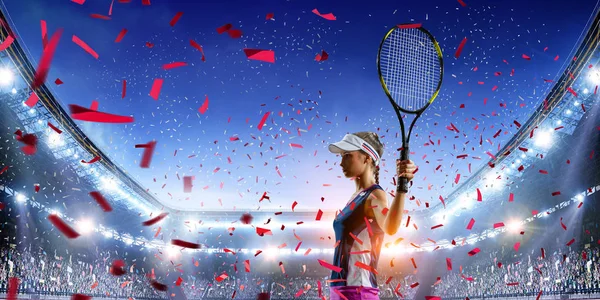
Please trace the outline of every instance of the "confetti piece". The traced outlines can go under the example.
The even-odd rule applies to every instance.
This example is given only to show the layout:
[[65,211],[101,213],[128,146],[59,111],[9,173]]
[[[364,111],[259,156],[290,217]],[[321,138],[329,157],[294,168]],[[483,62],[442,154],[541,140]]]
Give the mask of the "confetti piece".
[[15,277],[10,277],[8,281],[7,293],[6,298],[8,300],[16,300],[17,298],[17,294],[19,283],[19,278]]
[[472,217],[467,227],[466,228],[467,230],[471,230],[475,222],[475,221]]
[[249,260],[245,260],[244,262],[245,272],[249,272],[247,273],[251,272],[250,263],[250,261]]
[[561,194],[561,192],[559,191],[554,191],[556,192],[552,192],[552,196],[556,196]]
[[259,123],[257,127],[260,130],[262,130],[263,127],[270,113],[271,112],[266,112],[263,116]]
[[149,226],[153,225],[157,223],[166,217],[169,213],[161,213],[160,215],[142,223],[145,226]]
[[150,0],[142,0],[142,5],[148,6],[152,4],[151,3]]
[[117,37],[114,42],[117,43],[121,42],[125,35],[128,31],[127,29],[123,28],[120,32],[118,36]]
[[222,274],[216,277],[215,280],[218,282],[220,282],[229,277],[225,272],[224,274]]
[[72,2],[82,5],[84,4],[86,0],[71,0]]
[[518,252],[518,251],[520,247],[520,242],[516,242],[513,247],[516,252]]
[[190,45],[195,48],[199,51],[200,51],[202,55],[201,59],[204,63],[205,59],[205,56],[203,50],[203,49],[198,43],[193,40],[190,40]]
[[216,30],[218,34],[222,34],[222,33],[226,32],[232,28],[232,24],[228,23],[229,24],[226,24],[217,28]]
[[35,89],[43,84],[44,84],[57,46],[64,29],[60,28],[53,34],[51,38],[46,47],[44,47],[41,59],[36,70],[36,73],[32,85],[32,89]]
[[432,227],[431,226],[431,230],[438,228],[443,226],[443,224],[440,224],[436,225]]
[[522,58],[526,60],[531,60],[531,59],[528,55],[524,54],[522,54]]
[[9,47],[11,46],[14,41],[14,40],[13,36],[9,35],[5,38],[5,39],[0,45],[0,51],[4,51],[5,50]]
[[455,53],[455,58],[459,58],[462,51],[467,41],[467,40],[466,36],[461,42],[458,47]]
[[152,287],[157,290],[160,291],[166,291],[168,290],[168,286],[164,284],[158,282],[154,280],[152,280],[151,283]]
[[25,145],[25,146],[21,147],[21,150],[24,154],[29,155],[34,155],[37,151],[37,147],[38,137],[33,134],[25,134],[24,136],[21,130],[17,130],[15,133],[16,137],[17,140]]
[[562,222],[563,218],[561,216],[560,221],[561,226],[566,232],[567,228],[566,225]]
[[48,219],[54,226],[56,228],[60,231],[67,237],[72,239],[80,236],[80,234],[78,233],[65,223],[61,218],[54,214],[49,214]]
[[201,114],[203,114],[207,111],[209,103],[209,99],[207,95],[206,96],[204,102],[200,108],[198,109]]
[[99,56],[92,48],[79,38],[75,35],[72,36],[72,41],[76,44],[80,46],[82,48],[96,59],[100,58],[99,57]]
[[69,104],[69,108],[71,113],[71,117],[74,119],[83,121],[105,123],[130,123],[134,121],[133,117],[123,116],[100,112],[85,108],[78,105],[73,104]]
[[422,26],[422,24],[420,23],[415,23],[411,24],[401,24],[397,25],[398,28],[403,29],[412,29],[421,28]]
[[109,212],[112,211],[112,208],[108,202],[103,196],[102,194],[101,194],[97,191],[93,191],[88,194],[100,205],[100,206],[105,212]]
[[536,300],[539,300],[543,292],[543,290],[540,290],[536,298]]
[[200,247],[200,245],[198,244],[185,241],[177,239],[172,239],[171,242],[172,245],[178,246],[186,248],[195,249],[199,249]]
[[461,6],[466,7],[467,6],[465,2],[462,0],[458,0],[458,1]]
[[90,14],[91,19],[92,18],[106,20],[111,20],[111,18],[107,16],[102,15],[93,13],[94,14]]
[[261,227],[256,227],[256,231],[259,236],[264,236],[265,234],[268,235],[272,235],[272,233],[270,229],[260,228]]
[[469,257],[470,256],[473,256],[480,252],[480,249],[478,248],[476,248],[468,252]]
[[267,13],[266,16],[266,20],[270,20],[274,18],[274,13]]
[[25,103],[28,107],[32,108],[36,105],[39,100],[39,98],[35,92],[32,92],[29,97],[28,100],[27,99]]
[[228,35],[232,38],[240,38],[242,35],[242,31],[238,29],[232,29],[228,31]]
[[183,12],[177,12],[175,16],[172,19],[169,24],[170,24],[171,27],[175,26],[175,25],[181,17],[183,14]]
[[514,194],[512,193],[510,193],[509,198],[509,202],[513,202],[514,200]]
[[482,196],[480,191],[479,188],[476,188],[477,194],[477,201],[481,201],[480,202],[482,201]]
[[452,262],[450,258],[446,258],[447,268],[447,270],[452,270]]
[[566,245],[567,246],[571,246],[575,241],[574,237],[573,239],[569,241]]
[[426,300],[442,300],[442,298],[438,296],[425,296]]
[[328,263],[322,260],[318,259],[317,260],[320,265],[328,269],[338,273],[342,271],[342,268],[340,267],[335,266]]
[[74,294],[71,296],[71,300],[86,300],[93,299],[91,298],[93,297],[82,294]]
[[163,65],[163,69],[165,70],[169,70],[175,68],[186,66],[187,66],[187,63],[185,62],[174,62],[172,63],[171,63]]
[[161,90],[164,80],[159,78],[156,78],[153,83],[153,85],[150,94],[149,94],[154,100],[158,100],[159,95],[161,91]]
[[334,21],[332,20],[336,20],[336,17],[331,13],[325,14],[321,14],[316,8],[312,10],[313,13],[327,20]]
[[126,274],[126,266],[124,261],[122,260],[114,260],[109,270],[112,275],[115,276],[121,276],[125,274]]
[[144,144],[137,144],[136,143],[135,148],[145,148],[142,159],[140,163],[140,167],[143,168],[149,168],[153,155],[154,150],[157,142],[155,141],[151,141],[151,142]]
[[249,213],[245,213],[241,216],[240,220],[242,223],[247,225],[251,223],[253,219],[253,216]]
[[183,281],[184,280],[180,277],[178,277],[178,279],[176,281],[176,286],[180,286]]
[[248,59],[253,60],[263,61],[265,62],[274,63],[275,61],[275,54],[273,50],[252,49],[248,48],[244,48],[243,50]]
[[64,82],[58,78],[55,80],[55,84],[58,85],[62,85]]
[[101,160],[101,157],[97,156],[91,159],[92,160],[85,162],[87,161],[81,160],[81,163],[91,164]]
[[319,62],[324,61],[328,59],[328,53],[323,50],[322,49],[322,53],[321,54],[317,54],[315,58],[316,61]]
[[323,214],[323,211],[320,209],[319,209],[316,216],[315,220],[318,221],[320,221]]
[[191,193],[193,185],[192,186],[192,181],[194,178],[194,176],[184,176],[184,193]]
[[493,228],[494,226],[494,229],[498,228],[503,227],[505,226],[503,222],[497,222],[499,223],[494,223]]

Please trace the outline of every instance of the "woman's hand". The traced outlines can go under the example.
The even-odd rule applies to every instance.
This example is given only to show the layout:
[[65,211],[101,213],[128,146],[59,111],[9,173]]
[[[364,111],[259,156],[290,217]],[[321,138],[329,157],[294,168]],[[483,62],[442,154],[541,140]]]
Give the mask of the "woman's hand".
[[397,171],[398,177],[403,177],[407,178],[408,181],[411,181],[414,177],[414,173],[416,173],[417,169],[416,165],[410,160],[403,160],[397,159],[396,161]]

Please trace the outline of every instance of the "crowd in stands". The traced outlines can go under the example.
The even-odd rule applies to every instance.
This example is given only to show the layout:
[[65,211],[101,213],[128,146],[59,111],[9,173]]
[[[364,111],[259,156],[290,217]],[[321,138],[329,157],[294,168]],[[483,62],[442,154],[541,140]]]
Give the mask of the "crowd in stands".
[[477,263],[468,265],[463,268],[462,274],[452,272],[442,277],[441,282],[435,285],[434,290],[435,295],[442,295],[446,298],[462,299],[483,296],[537,296],[541,290],[543,295],[560,294],[579,294],[600,293],[600,252],[597,247],[579,252],[573,251],[565,253],[555,252],[542,258],[542,255],[529,255],[516,262],[505,264],[494,259],[494,255],[482,256]]

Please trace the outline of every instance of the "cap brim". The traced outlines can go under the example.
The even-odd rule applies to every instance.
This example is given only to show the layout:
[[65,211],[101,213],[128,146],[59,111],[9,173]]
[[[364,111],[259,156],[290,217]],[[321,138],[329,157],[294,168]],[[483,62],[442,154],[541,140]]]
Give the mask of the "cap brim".
[[362,149],[360,148],[343,140],[332,144],[330,144],[328,148],[331,153],[340,153],[343,151],[356,151]]

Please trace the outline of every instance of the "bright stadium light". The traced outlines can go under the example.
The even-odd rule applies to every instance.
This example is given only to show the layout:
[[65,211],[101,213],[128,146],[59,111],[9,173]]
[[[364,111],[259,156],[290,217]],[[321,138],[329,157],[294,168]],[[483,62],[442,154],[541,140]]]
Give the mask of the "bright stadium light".
[[577,195],[576,198],[578,201],[583,201],[584,197],[584,195],[580,193],[580,194]]
[[88,219],[83,219],[78,222],[77,225],[78,232],[84,235],[86,235],[93,231],[94,229],[94,225],[92,221]]
[[521,222],[516,220],[512,220],[507,223],[507,228],[510,233],[517,233],[520,231],[521,227]]
[[0,70],[0,85],[5,86],[11,84],[13,81],[13,74],[9,69],[3,68],[1,69]]
[[17,92],[16,88],[12,88],[11,92],[12,94],[16,94]]
[[48,146],[49,144],[50,148],[54,148],[63,146],[65,144],[63,139],[60,135],[56,134],[50,134],[48,138]]
[[16,199],[16,201],[21,203],[26,201],[26,196],[20,193],[16,193],[15,195]]
[[552,139],[552,132],[551,130],[548,130],[544,131],[540,131],[536,134],[535,135],[535,140],[534,144],[539,147],[546,148],[551,145]]
[[590,72],[589,75],[589,81],[594,85],[600,85],[600,76],[599,72]]

